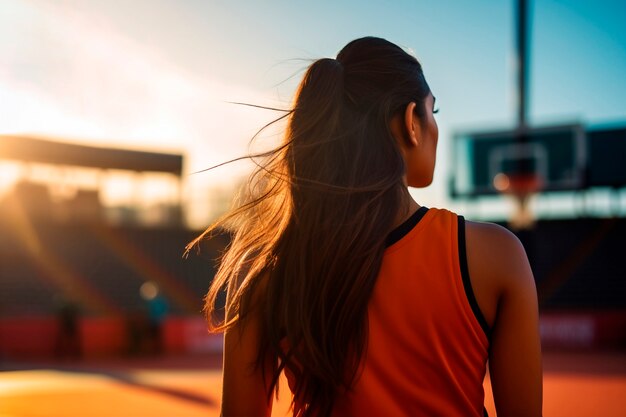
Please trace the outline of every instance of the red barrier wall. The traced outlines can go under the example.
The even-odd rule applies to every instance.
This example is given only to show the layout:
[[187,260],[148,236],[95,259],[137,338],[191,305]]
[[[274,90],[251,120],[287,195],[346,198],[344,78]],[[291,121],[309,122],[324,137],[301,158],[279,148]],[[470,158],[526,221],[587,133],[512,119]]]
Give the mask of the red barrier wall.
[[128,333],[124,319],[120,317],[118,318],[96,318],[82,319],[80,329],[82,355],[87,357],[94,356],[99,356],[120,355],[126,353],[128,348]]
[[[626,349],[626,311],[585,312],[554,311],[543,313],[540,317],[540,329],[543,349]],[[0,357],[10,358],[51,357],[58,355],[59,329],[57,320],[53,317],[0,318]],[[116,356],[132,353],[155,353],[142,351],[143,344],[139,343],[140,350],[134,351],[129,319],[121,317],[108,317],[96,318],[84,317],[79,320],[79,347],[81,357]],[[219,352],[222,348],[222,336],[208,334],[206,323],[202,317],[169,317],[163,324],[160,335],[161,339],[161,353],[172,354]],[[146,337],[145,333],[140,332],[139,337]]]
[[[59,354],[59,348],[64,349],[68,348],[68,343],[60,341],[59,327],[56,318],[52,317],[35,317],[4,318],[0,320],[0,355],[7,357],[51,357]],[[79,320],[79,327],[76,341],[78,354],[85,357],[116,355],[124,353],[127,347],[127,331],[124,319],[120,317],[105,317],[103,318],[83,318]],[[60,343],[65,343],[63,348]]]
[[201,317],[181,317],[179,318],[170,318],[164,323],[163,334],[163,340],[164,350],[169,353],[213,353],[222,351],[222,334],[208,334],[206,321]]
[[594,311],[587,312],[583,311],[574,312],[570,311],[554,311],[540,314],[540,329],[543,349],[626,349],[626,311],[604,311],[600,312]]
[[194,319],[184,318],[168,318],[163,325],[162,333],[163,341],[163,348],[165,352],[172,353],[182,353],[186,351],[185,330],[185,323],[188,321]]
[[54,317],[22,317],[20,318],[10,318],[0,319],[0,355],[10,357],[21,357],[50,356],[54,351],[57,332],[57,323]]

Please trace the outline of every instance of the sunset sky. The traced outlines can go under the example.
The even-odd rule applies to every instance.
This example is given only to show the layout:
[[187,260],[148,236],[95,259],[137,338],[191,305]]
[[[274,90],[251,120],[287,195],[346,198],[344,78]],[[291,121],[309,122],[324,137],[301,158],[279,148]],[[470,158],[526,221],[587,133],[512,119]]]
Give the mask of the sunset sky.
[[[334,56],[348,40],[367,35],[381,36],[412,50],[421,62],[439,106],[440,144],[435,184],[415,194],[428,206],[448,205],[445,187],[449,155],[448,146],[452,133],[468,129],[510,128],[514,123],[514,1],[475,0],[469,1],[248,1],[160,0],[106,1],[0,0],[0,134],[23,133],[56,137],[75,142],[149,150],[183,152],[187,158],[186,172],[190,173],[247,153],[247,142],[257,129],[279,114],[228,104],[229,100],[287,108],[303,70],[312,59]],[[592,125],[626,120],[626,2],[619,1],[530,0],[532,20],[530,119],[533,125],[574,122]],[[230,187],[240,176],[246,164],[189,177],[188,200],[204,210],[207,203],[202,195],[210,187]]]

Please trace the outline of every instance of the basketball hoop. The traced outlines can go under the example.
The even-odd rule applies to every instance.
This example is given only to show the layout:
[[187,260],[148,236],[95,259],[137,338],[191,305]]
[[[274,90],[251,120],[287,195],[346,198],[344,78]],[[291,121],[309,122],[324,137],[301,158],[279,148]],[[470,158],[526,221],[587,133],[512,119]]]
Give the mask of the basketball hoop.
[[493,180],[493,186],[500,193],[512,196],[516,204],[517,209],[511,218],[509,223],[512,228],[518,230],[527,229],[532,227],[534,223],[534,218],[530,209],[530,198],[542,188],[543,182],[540,176],[536,173],[512,173],[508,174],[502,173],[498,173]]

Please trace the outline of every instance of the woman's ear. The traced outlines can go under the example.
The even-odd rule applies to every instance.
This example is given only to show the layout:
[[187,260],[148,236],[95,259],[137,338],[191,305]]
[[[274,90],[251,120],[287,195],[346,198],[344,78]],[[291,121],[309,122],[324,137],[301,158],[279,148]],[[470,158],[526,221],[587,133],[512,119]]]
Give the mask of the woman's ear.
[[419,120],[415,114],[416,102],[410,102],[406,107],[404,117],[404,126],[406,130],[407,134],[407,145],[410,144],[414,146],[418,146],[420,142],[421,131],[419,127]]

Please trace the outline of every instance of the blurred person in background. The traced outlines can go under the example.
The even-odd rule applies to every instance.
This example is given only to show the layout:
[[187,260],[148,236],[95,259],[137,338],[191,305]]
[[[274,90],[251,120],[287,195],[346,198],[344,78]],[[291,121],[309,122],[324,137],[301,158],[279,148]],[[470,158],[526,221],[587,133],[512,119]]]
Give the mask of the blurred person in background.
[[147,351],[150,353],[161,354],[163,349],[163,324],[169,312],[169,305],[165,297],[157,284],[152,281],[146,281],[140,288],[140,296],[144,299],[147,312],[147,326],[146,330],[147,340]]
[[57,335],[55,345],[55,352],[57,357],[64,360],[76,360],[80,358],[81,354],[80,319],[80,314],[78,306],[72,301],[61,296],[57,301]]

